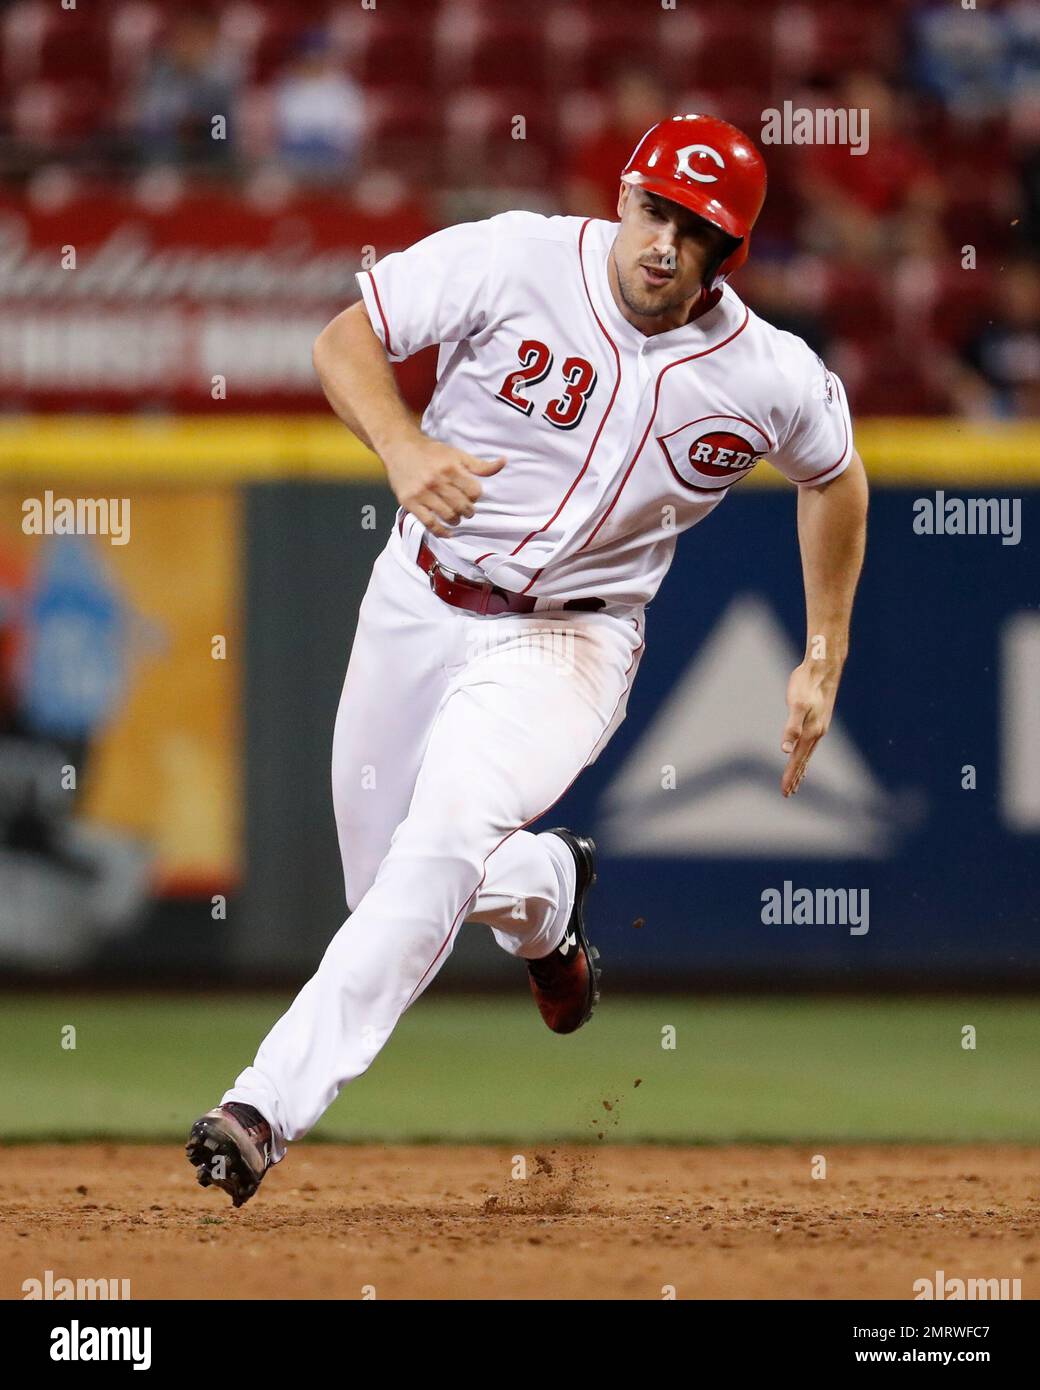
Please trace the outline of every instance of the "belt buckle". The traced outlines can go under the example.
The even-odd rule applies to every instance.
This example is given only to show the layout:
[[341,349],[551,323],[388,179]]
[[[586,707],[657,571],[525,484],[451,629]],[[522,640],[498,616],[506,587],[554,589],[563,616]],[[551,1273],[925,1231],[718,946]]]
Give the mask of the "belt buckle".
[[445,566],[441,562],[435,555],[427,574],[431,590],[435,591],[436,582],[438,575],[442,576],[451,584],[457,576],[455,572],[450,570]]
[[[494,595],[504,593],[488,577],[481,581],[471,580],[444,565],[434,554],[427,574],[432,592],[436,592],[436,579],[438,575],[442,576],[453,589],[461,580],[480,591],[481,599],[479,608],[475,610],[480,616],[486,616]],[[508,602],[502,610],[508,612]]]
[[458,572],[448,568],[435,558],[434,563],[429,572],[431,586],[433,590],[435,575],[439,573],[455,591],[460,584],[469,585],[480,594],[479,606],[472,610],[481,616],[487,616],[490,603],[496,591],[496,587],[488,578],[482,581],[470,580]]
[[[454,594],[457,590],[458,583],[462,577],[459,573],[446,566],[434,556],[433,561],[428,573],[431,591],[436,594],[436,583],[438,576],[443,578],[447,585],[449,594]],[[444,601],[453,602],[450,597]]]

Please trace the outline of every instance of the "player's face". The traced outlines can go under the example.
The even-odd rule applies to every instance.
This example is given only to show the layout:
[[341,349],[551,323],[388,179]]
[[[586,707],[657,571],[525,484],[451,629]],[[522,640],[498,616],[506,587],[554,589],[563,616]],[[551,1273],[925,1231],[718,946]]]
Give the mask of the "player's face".
[[618,210],[622,222],[612,251],[619,293],[630,313],[645,319],[674,319],[677,325],[683,322],[692,300],[699,295],[707,269],[714,263],[728,243],[716,229],[675,202],[622,184]]

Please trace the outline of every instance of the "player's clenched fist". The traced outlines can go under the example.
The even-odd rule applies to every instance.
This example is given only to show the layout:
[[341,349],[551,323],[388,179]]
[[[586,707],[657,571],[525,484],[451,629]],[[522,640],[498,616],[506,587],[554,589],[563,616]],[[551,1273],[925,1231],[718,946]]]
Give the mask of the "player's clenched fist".
[[391,487],[400,505],[419,520],[433,534],[444,537],[450,534],[448,528],[457,524],[463,516],[473,517],[475,503],[481,495],[479,478],[496,474],[505,464],[505,458],[483,461],[457,448],[421,436],[382,454]]

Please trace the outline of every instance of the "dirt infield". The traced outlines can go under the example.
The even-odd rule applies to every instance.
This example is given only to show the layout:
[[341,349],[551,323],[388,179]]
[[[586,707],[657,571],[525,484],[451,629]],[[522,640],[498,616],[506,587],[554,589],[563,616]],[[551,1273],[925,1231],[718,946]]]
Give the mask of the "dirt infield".
[[513,1154],[495,1148],[302,1146],[266,1178],[261,1193],[238,1212],[221,1193],[199,1189],[177,1146],[95,1145],[0,1148],[0,1297],[20,1299],[27,1278],[130,1278],[133,1298],[363,1298],[367,1286],[379,1298],[659,1298],[669,1284],[678,1298],[913,1298],[913,1282],[943,1269],[948,1277],[1020,1279],[1023,1299],[1040,1291],[1040,1151],[1020,1147],[820,1147],[828,1165],[825,1179],[811,1178],[812,1149],[775,1146],[543,1148],[526,1153],[526,1179],[512,1178]]

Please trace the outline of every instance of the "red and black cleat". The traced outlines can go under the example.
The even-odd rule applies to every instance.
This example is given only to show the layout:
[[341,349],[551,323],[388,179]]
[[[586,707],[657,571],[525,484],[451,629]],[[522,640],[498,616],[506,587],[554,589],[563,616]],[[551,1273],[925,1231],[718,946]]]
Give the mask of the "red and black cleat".
[[239,1207],[255,1193],[270,1164],[272,1135],[269,1123],[253,1106],[230,1101],[208,1112],[193,1124],[186,1147],[187,1158],[197,1168],[197,1180],[204,1188],[214,1184],[230,1194],[235,1207]]
[[599,998],[598,982],[600,971],[596,964],[600,953],[588,943],[583,912],[585,898],[596,880],[595,865],[595,844],[590,837],[577,835],[567,829],[556,828],[548,832],[562,839],[574,856],[576,868],[576,883],[574,903],[562,944],[547,957],[527,962],[531,990],[546,1025],[554,1032],[564,1034],[574,1032],[588,1021]]

